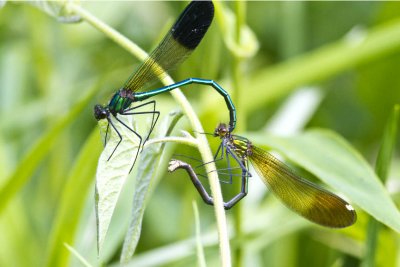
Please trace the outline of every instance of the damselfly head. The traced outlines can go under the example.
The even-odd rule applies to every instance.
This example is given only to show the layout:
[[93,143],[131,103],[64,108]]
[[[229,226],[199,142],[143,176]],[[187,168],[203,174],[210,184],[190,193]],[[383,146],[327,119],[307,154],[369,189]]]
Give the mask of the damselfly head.
[[221,137],[221,138],[226,136],[229,132],[227,125],[224,123],[220,123],[216,128],[214,132],[214,136],[217,137],[217,136]]
[[97,121],[107,118],[109,116],[109,112],[107,108],[102,106],[98,104],[94,106],[94,116]]

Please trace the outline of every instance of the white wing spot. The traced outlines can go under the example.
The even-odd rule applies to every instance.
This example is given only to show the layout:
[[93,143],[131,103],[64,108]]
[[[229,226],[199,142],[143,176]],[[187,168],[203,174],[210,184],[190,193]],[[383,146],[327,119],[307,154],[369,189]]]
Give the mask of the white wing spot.
[[346,204],[346,208],[351,211],[354,211],[354,209],[350,204]]

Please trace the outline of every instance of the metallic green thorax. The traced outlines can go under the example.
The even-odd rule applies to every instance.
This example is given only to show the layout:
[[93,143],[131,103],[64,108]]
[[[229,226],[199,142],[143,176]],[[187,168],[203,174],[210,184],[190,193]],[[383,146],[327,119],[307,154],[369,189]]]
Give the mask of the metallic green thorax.
[[114,94],[109,103],[108,106],[110,112],[115,115],[118,113],[122,114],[125,109],[129,108],[131,104],[134,100],[133,94],[130,90],[121,89]]

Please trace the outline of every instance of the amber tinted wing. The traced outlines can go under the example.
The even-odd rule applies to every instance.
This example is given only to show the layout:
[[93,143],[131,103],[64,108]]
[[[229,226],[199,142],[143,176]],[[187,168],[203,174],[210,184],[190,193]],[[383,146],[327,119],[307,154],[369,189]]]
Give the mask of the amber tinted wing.
[[263,181],[269,188],[284,204],[297,213],[311,221],[324,226],[338,228],[350,226],[356,221],[356,213],[352,206],[342,199],[334,194],[294,174],[289,167],[277,159],[267,152],[257,147],[253,147],[253,154],[249,157],[256,171]]

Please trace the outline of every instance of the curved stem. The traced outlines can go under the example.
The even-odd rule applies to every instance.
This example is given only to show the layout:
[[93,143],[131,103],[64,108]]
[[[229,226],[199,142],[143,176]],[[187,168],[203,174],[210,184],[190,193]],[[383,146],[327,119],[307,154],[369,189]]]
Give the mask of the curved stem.
[[[227,225],[225,213],[223,206],[223,200],[218,177],[216,173],[210,171],[216,168],[213,163],[205,165],[207,170],[210,187],[215,203],[214,208],[216,216],[220,248],[221,260],[222,266],[230,266],[231,264],[229,240],[227,229]],[[77,14],[94,27],[103,33],[133,55],[142,61],[146,59],[148,55],[145,51],[127,38],[91,14],[80,6],[73,3],[68,3],[67,8],[68,10]],[[197,134],[204,132],[203,128],[196,114],[188,101],[181,91],[178,89],[171,92],[171,94],[175,100],[179,104],[189,120],[192,128],[195,132],[198,148],[204,162],[213,162],[213,157],[206,138],[203,134]],[[169,75],[161,79],[164,84],[166,85],[175,83]]]
[[[233,86],[235,94],[234,95],[234,99],[238,106],[238,109],[240,112],[241,100],[243,96],[241,95],[242,79],[243,74],[241,69],[244,62],[241,57],[234,53],[232,53],[232,65],[233,69],[232,70]],[[235,32],[235,41],[240,48],[242,35],[241,37],[242,30],[245,26],[246,14],[246,2],[239,1],[235,3],[235,13],[236,17]],[[235,232],[235,236],[240,239],[243,235],[242,224],[242,213],[243,215],[242,205],[238,205],[234,212]],[[243,248],[239,245],[234,251],[235,258],[234,259],[234,266],[238,267],[243,266]],[[239,126],[239,131],[244,131],[246,128],[246,116],[242,111],[239,116],[240,119],[238,124]]]
[[150,139],[149,142],[148,140],[144,146],[145,147],[158,143],[172,142],[177,143],[184,144],[189,146],[198,147],[198,143],[196,139],[194,138],[183,137],[179,137],[171,136],[172,137],[167,137]]

